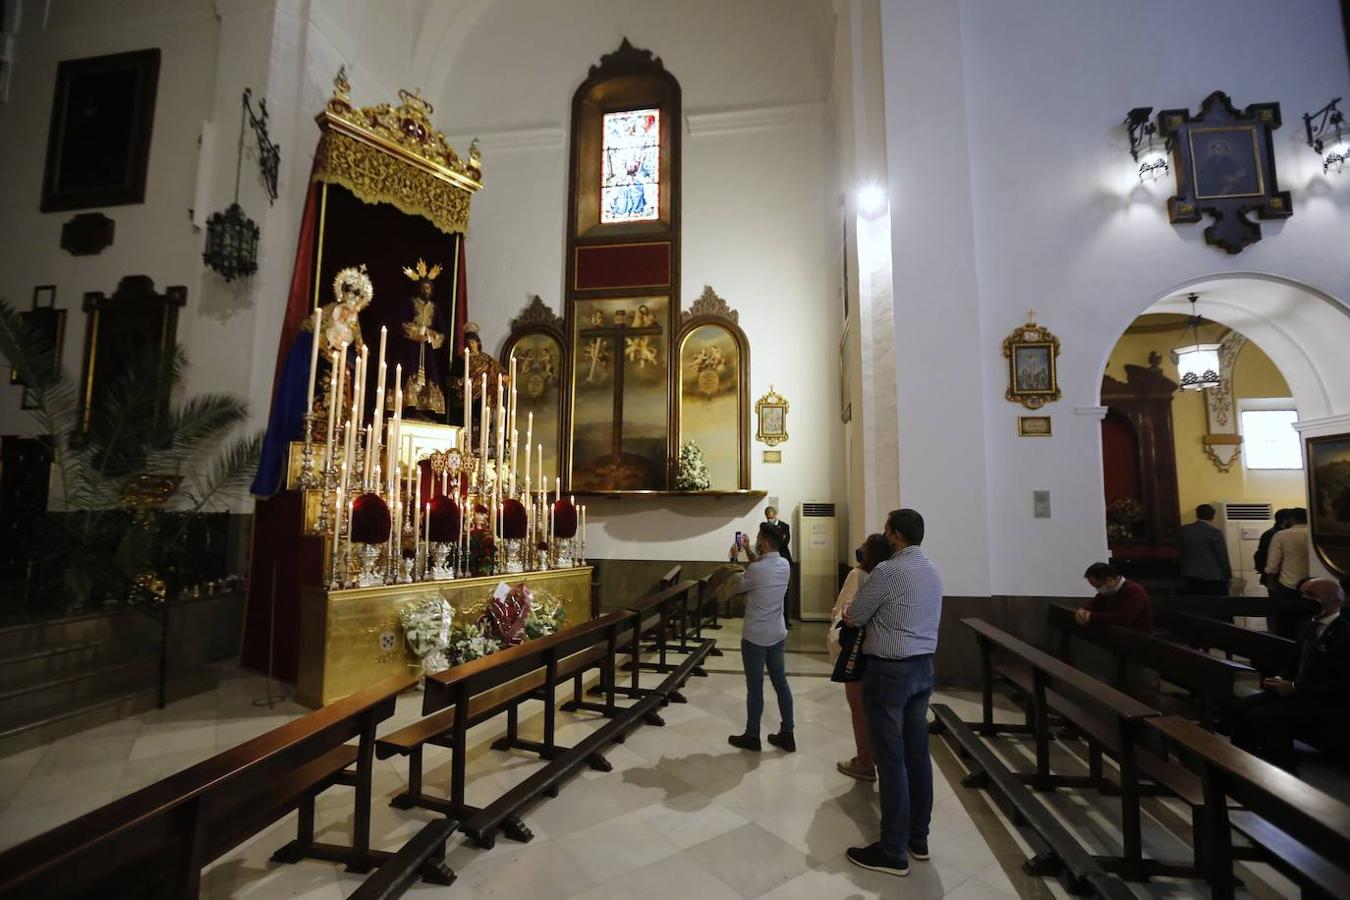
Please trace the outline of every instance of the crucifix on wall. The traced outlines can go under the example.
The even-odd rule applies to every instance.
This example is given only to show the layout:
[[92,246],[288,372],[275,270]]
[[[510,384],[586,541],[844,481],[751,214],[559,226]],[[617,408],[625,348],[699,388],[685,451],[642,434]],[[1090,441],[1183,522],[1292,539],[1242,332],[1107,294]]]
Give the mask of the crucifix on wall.
[[622,301],[587,301],[579,304],[574,375],[577,402],[572,481],[577,490],[647,490],[660,488],[664,479],[666,422],[668,406],[668,366],[662,340],[667,303],[664,297]]

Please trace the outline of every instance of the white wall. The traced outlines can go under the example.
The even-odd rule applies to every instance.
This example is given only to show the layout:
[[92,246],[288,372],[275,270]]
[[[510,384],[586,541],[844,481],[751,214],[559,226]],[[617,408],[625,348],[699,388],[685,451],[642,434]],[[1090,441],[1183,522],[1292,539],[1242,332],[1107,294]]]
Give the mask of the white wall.
[[[1095,415],[1102,367],[1117,337],[1137,314],[1186,283],[1224,272],[1271,272],[1314,287],[1343,302],[1350,298],[1350,269],[1345,255],[1350,178],[1323,178],[1316,156],[1303,144],[1301,114],[1347,93],[1347,60],[1338,7],[1332,0],[1281,5],[1257,0],[1177,4],[1164,0],[1119,4],[1035,0],[949,4],[888,0],[883,7],[887,108],[898,331],[912,324],[942,341],[943,358],[916,343],[898,351],[902,497],[944,523],[928,539],[953,594],[1080,594],[1082,568],[1105,554],[1099,425]],[[1282,103],[1284,126],[1275,134],[1280,186],[1293,192],[1294,216],[1282,222],[1262,222],[1263,240],[1234,257],[1203,243],[1201,225],[1170,226],[1162,208],[1171,184],[1138,187],[1120,120],[1135,105],[1196,108],[1215,89],[1227,90],[1237,106],[1271,100]],[[1027,411],[1002,399],[1007,379],[999,345],[1030,308],[1063,342],[1058,371],[1065,398],[1047,407],[1056,435],[1050,440],[1017,438],[1016,416]],[[1052,491],[1053,519],[1032,519],[1032,489]],[[913,398],[922,383],[950,399]],[[1339,345],[1344,348],[1350,327],[1341,323]]]

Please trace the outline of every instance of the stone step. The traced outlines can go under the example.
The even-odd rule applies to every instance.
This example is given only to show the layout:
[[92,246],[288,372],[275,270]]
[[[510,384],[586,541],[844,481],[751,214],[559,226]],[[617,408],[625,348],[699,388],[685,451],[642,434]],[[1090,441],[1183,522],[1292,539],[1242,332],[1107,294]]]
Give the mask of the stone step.
[[136,610],[122,609],[49,619],[7,626],[0,628],[0,659],[13,657],[58,647],[114,641],[124,644],[137,645],[157,644],[158,640],[159,626],[152,618]]
[[99,659],[106,656],[106,647],[98,642],[84,642],[29,651],[0,658],[0,689],[7,690],[40,681],[50,680],[95,663]]
[[102,664],[96,664],[52,678],[17,686],[6,685],[0,692],[0,732],[16,726],[50,717],[73,707],[120,695],[158,687],[159,655],[153,654]]

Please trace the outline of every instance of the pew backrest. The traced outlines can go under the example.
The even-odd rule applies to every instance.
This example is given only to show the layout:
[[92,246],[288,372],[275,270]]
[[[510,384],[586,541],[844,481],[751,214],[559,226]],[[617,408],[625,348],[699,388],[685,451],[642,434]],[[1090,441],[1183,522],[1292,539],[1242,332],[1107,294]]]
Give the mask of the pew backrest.
[[1173,614],[1185,614],[1229,621],[1233,617],[1264,617],[1273,613],[1273,605],[1268,597],[1181,595],[1176,596],[1158,596],[1152,598],[1152,609],[1155,622],[1162,625]]
[[1265,674],[1282,672],[1292,667],[1297,659],[1296,642],[1272,633],[1258,631],[1206,617],[1177,612],[1165,621],[1170,632],[1193,647],[1204,649],[1213,649],[1235,654],[1248,660],[1254,668]]
[[0,897],[83,895],[82,885],[111,884],[135,878],[146,884],[156,879],[184,879],[187,866],[199,869],[249,834],[247,829],[236,835],[218,813],[223,809],[240,811],[249,796],[270,799],[273,786],[356,737],[373,741],[376,724],[392,715],[398,694],[416,684],[414,676],[391,677],[90,812],[0,854]]

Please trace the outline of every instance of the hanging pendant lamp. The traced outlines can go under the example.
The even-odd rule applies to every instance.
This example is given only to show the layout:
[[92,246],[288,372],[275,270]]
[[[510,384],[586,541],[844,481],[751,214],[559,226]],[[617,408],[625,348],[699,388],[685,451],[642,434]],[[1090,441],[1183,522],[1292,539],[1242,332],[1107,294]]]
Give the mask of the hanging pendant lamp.
[[244,212],[238,201],[246,111],[250,92],[246,88],[244,95],[239,138],[234,201],[226,210],[212,214],[208,219],[206,245],[202,258],[207,266],[221,275],[227,282],[239,277],[251,276],[257,269],[257,254],[260,231],[256,223]]
[[1180,376],[1180,386],[1182,390],[1196,391],[1219,387],[1221,383],[1219,351],[1221,345],[1217,343],[1200,343],[1198,329],[1201,320],[1196,311],[1197,294],[1191,293],[1188,297],[1191,307],[1191,315],[1188,321],[1192,338],[1192,344],[1175,348],[1174,351]]

